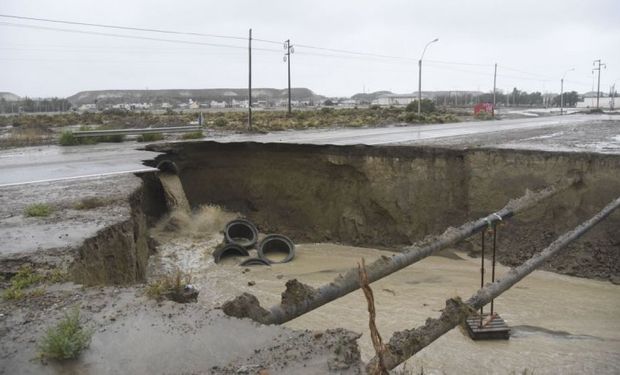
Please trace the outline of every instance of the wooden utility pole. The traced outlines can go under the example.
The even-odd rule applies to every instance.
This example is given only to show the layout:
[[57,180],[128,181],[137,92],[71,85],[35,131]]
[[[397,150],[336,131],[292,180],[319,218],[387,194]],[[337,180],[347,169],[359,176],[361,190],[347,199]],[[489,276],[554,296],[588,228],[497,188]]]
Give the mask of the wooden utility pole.
[[288,65],[288,112],[290,115],[292,111],[291,102],[291,55],[294,51],[294,50],[290,43],[290,39],[289,39],[285,41],[285,46],[283,47],[287,50],[286,51],[284,58]]
[[592,70],[598,72],[598,76],[597,95],[596,106],[597,110],[599,108],[600,90],[601,68],[601,67],[606,68],[606,64],[602,63],[600,58],[599,60],[594,60],[593,65],[597,66]]
[[493,100],[492,117],[495,118],[496,97],[496,83],[497,67],[497,63],[495,63],[494,68],[493,95]]
[[249,72],[248,91],[248,130],[251,131],[252,129],[252,53],[251,49],[252,45],[252,30],[250,27],[249,32],[249,50],[248,48],[249,56],[248,54],[249,60],[249,69],[248,74]]

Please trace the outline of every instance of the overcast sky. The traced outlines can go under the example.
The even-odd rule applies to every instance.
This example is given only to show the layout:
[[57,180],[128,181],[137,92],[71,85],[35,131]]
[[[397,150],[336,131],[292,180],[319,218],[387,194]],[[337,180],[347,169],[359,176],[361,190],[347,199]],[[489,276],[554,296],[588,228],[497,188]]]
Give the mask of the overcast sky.
[[[493,63],[498,63],[497,88],[505,90],[515,87],[528,91],[559,92],[560,79],[566,71],[565,90],[590,91],[593,87],[592,62],[600,58],[608,67],[602,71],[601,90],[607,92],[615,80],[620,86],[620,0],[515,0],[371,1],[349,0],[276,1],[194,0],[178,1],[158,0],[0,0],[0,14],[93,23],[245,37],[251,27],[255,38],[281,42],[289,38],[296,47],[292,59],[292,86],[309,88],[320,94],[332,96],[347,96],[364,91],[389,90],[400,93],[416,92],[418,81],[417,61],[426,43],[435,38],[441,39],[429,47],[424,57],[422,90],[493,90]],[[68,96],[82,90],[247,87],[247,41],[242,40],[163,34],[19,20],[0,17],[0,90],[24,96]],[[282,44],[255,42],[253,55],[253,87],[285,88],[287,80]],[[225,44],[231,48],[68,32],[53,29],[72,30],[200,43]],[[345,54],[309,48],[302,45],[401,57],[397,59]]]

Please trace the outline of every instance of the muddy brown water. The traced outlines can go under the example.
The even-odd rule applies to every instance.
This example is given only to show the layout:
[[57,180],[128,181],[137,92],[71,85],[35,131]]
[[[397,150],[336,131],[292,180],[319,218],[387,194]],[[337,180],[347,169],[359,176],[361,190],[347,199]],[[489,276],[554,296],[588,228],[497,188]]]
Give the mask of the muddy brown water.
[[[454,329],[408,361],[407,368],[417,373],[424,367],[424,373],[436,374],[521,373],[526,370],[537,374],[578,373],[620,374],[620,286],[609,283],[561,275],[543,271],[536,271],[496,300],[496,309],[513,329],[510,341],[476,342],[469,339],[460,328]],[[296,258],[291,263],[243,268],[237,265],[244,258],[228,258],[216,266],[210,254],[223,237],[219,231],[225,222],[236,216],[215,207],[203,207],[185,220],[189,223],[182,236],[166,230],[165,220],[152,232],[160,244],[158,253],[149,261],[149,277],[153,278],[179,269],[192,275],[192,283],[201,291],[197,302],[208,308],[214,308],[245,291],[256,295],[264,307],[278,303],[286,280],[295,278],[314,287],[330,282],[339,274],[355,266],[362,257],[369,263],[387,252],[379,250],[326,243],[314,244],[296,244]],[[433,256],[372,284],[376,301],[378,326],[386,343],[393,331],[420,326],[429,317],[438,317],[446,299],[453,296],[470,297],[479,287],[479,259],[468,258],[465,254],[452,252],[443,256]],[[318,330],[340,327],[364,333],[359,342],[364,361],[370,359],[374,353],[369,339],[366,302],[361,291],[357,291],[285,324],[290,328]],[[499,277],[509,269],[501,266],[497,268]]]

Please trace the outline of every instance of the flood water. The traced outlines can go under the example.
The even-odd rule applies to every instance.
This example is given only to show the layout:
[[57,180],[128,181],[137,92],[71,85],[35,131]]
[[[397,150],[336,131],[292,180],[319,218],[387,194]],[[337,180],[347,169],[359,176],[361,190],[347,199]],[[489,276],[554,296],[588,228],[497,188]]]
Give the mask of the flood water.
[[[417,374],[423,368],[425,374],[531,374],[620,374],[620,286],[598,281],[576,278],[537,270],[495,301],[496,310],[512,328],[512,335],[509,341],[474,342],[459,328],[452,330],[408,361],[407,368]],[[233,215],[211,207],[200,210],[187,220],[200,223],[179,236],[166,230],[165,221],[152,232],[160,244],[158,253],[150,259],[149,278],[179,269],[192,275],[192,283],[201,291],[197,302],[208,308],[216,307],[245,291],[256,295],[264,308],[278,303],[286,280],[296,278],[304,283],[317,287],[329,282],[364,258],[368,263],[382,255],[387,255],[385,251],[332,244],[297,244],[295,259],[290,263],[268,266],[238,267],[241,258],[230,258],[217,265],[210,254],[223,237],[219,232]],[[433,256],[372,284],[376,303],[377,323],[384,341],[388,341],[393,331],[421,326],[428,317],[438,317],[446,299],[457,295],[466,299],[479,288],[479,259],[472,259],[461,253],[449,253],[448,256]],[[285,324],[290,328],[317,330],[340,327],[363,333],[359,341],[363,359],[368,361],[374,354],[368,331],[367,309],[363,293],[359,290]],[[499,277],[508,270],[500,266],[497,271]]]

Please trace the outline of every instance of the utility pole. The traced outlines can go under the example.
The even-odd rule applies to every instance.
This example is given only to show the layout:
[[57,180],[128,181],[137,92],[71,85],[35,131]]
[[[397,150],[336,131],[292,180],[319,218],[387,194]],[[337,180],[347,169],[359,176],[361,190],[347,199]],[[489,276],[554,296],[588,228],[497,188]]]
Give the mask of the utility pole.
[[493,100],[492,117],[495,118],[496,97],[496,85],[497,67],[497,63],[495,63],[494,67],[494,71],[493,90]]
[[565,72],[561,79],[561,87],[560,102],[561,110],[560,115],[563,115],[564,100],[563,93],[563,87],[564,79],[567,73],[571,71],[575,71],[573,67]]
[[252,42],[252,30],[250,27],[249,32],[249,50],[248,48],[249,56],[249,70],[248,93],[248,128],[250,132],[252,129],[252,54],[251,50]]
[[439,41],[439,39],[437,38],[427,43],[424,48],[421,56],[418,63],[419,67],[419,79],[418,84],[419,82],[418,89],[418,115],[421,115],[421,102],[422,98],[421,93],[421,87],[422,67],[422,62],[425,52],[429,45],[435,42]]
[[593,71],[598,71],[598,76],[597,95],[596,108],[598,109],[599,108],[600,90],[601,68],[601,67],[606,68],[606,64],[602,63],[600,58],[596,60],[594,60],[593,65],[597,67],[593,69]]
[[291,53],[294,53],[294,49],[292,45],[290,43],[290,39],[287,39],[284,44],[284,48],[286,52],[284,56],[284,61],[288,63],[288,112],[290,115],[292,111],[291,104],[291,57],[290,59]]

